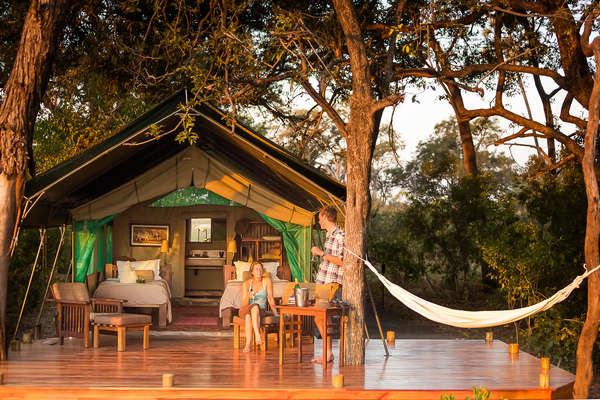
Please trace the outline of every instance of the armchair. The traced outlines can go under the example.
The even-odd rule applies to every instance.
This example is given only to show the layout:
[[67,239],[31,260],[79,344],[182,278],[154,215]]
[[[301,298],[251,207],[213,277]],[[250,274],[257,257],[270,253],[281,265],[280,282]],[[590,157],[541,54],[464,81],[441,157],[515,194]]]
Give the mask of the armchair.
[[56,282],[51,287],[53,298],[48,300],[56,303],[58,314],[58,334],[60,338],[61,344],[64,344],[64,337],[82,337],[84,341],[84,347],[89,347],[89,338],[91,321],[93,320],[94,313],[122,313],[123,307],[123,300],[94,298],[90,299],[87,287],[82,283],[62,283]]

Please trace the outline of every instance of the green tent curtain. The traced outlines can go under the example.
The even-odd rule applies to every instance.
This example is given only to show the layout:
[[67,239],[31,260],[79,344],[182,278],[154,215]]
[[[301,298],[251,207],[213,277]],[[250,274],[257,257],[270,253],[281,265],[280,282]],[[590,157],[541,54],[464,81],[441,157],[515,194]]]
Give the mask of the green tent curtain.
[[74,273],[76,282],[84,282],[87,275],[95,272],[95,264],[93,256],[95,247],[97,242],[96,262],[98,267],[98,271],[104,270],[105,260],[105,253],[104,248],[105,242],[107,247],[106,256],[106,260],[112,260],[112,227],[107,226],[105,232],[105,226],[116,217],[116,214],[97,220],[74,221]]
[[310,280],[310,227],[306,227],[286,222],[271,218],[262,214],[259,214],[268,224],[282,233],[283,242],[286,249],[288,261],[292,274],[293,279],[297,279],[301,282]]
[[[281,232],[289,263],[293,278],[301,282],[306,280],[310,280],[310,227],[306,227],[299,225],[274,219],[259,213],[264,220],[271,226]],[[150,204],[150,207],[172,207],[191,206],[205,204],[231,206],[237,206],[242,207],[242,205],[234,201],[225,198],[209,190],[193,187],[177,190]]]

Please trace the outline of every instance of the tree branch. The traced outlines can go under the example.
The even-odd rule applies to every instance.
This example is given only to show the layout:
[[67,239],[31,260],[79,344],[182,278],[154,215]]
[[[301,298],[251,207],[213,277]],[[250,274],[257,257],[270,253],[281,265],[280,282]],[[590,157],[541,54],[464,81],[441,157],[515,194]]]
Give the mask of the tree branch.
[[327,102],[325,98],[318,93],[307,80],[302,79],[300,82],[303,87],[307,92],[320,107],[324,110],[331,119],[342,134],[346,137],[347,133],[347,129],[345,123],[334,108]]

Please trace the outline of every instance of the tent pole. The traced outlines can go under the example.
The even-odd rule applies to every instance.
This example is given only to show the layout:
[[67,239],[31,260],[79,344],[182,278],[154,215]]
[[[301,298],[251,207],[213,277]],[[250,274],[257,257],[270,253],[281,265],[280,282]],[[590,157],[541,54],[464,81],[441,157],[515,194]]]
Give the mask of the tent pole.
[[[71,230],[71,264],[70,268],[72,273],[71,283],[72,282],[76,281],[74,279],[74,254],[75,250],[74,239],[74,229]],[[73,227],[74,228],[74,224]]]
[[[373,310],[376,320],[380,334],[381,339],[385,350],[386,356],[387,359],[390,356],[388,348],[382,330],[380,322],[373,297],[365,275],[364,285],[365,284]],[[366,328],[366,320],[365,322],[365,330]]]
[[39,325],[41,317],[45,303],[46,298],[48,294],[49,288],[53,278],[53,276],[64,240],[65,233],[66,229],[66,225],[64,225],[58,229],[60,229],[61,236],[60,240],[54,260],[50,275],[47,284],[44,295],[42,299],[42,303],[39,310],[36,321],[35,326]]
[[23,300],[18,320],[13,335],[12,340],[15,340],[20,324],[28,295],[37,264],[39,259],[40,253],[45,239],[46,233],[46,227],[42,227],[44,228],[40,228],[40,242],[35,259],[31,272],[27,288]]
[[40,198],[44,195],[45,192],[41,192],[40,194],[29,197],[30,198],[25,197],[25,202],[23,206],[22,213],[20,212],[17,218],[17,222],[13,236],[11,241],[10,250],[10,257],[11,259],[16,248],[21,228],[21,223],[27,216],[31,210],[36,204]]

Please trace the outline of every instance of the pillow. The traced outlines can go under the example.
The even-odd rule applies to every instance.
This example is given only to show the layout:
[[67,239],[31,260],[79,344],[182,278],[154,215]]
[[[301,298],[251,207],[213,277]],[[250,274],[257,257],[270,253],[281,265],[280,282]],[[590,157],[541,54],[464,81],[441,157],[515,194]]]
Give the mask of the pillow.
[[120,283],[136,283],[137,276],[135,272],[131,267],[131,262],[127,261],[117,261],[118,274]]
[[154,280],[155,276],[154,271],[150,270],[137,270],[135,271],[137,278],[138,279],[142,279],[145,281],[149,281]]
[[264,270],[269,272],[272,278],[272,279],[276,280],[277,278],[277,272],[279,264],[279,262],[263,262],[262,264],[264,268]]
[[137,271],[153,271],[153,277],[160,277],[160,259],[154,259],[152,260],[136,261],[130,262],[132,270]]
[[243,280],[244,271],[245,272],[249,271],[249,268],[251,264],[251,262],[236,261],[234,263],[236,270],[236,279],[239,280]]
[[105,273],[106,279],[115,278],[119,277],[118,276],[118,269],[116,265],[112,264],[105,264]]

